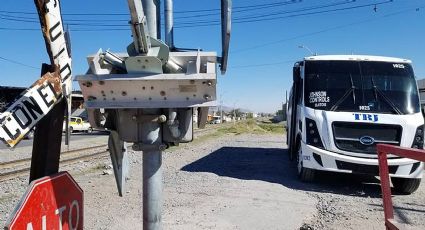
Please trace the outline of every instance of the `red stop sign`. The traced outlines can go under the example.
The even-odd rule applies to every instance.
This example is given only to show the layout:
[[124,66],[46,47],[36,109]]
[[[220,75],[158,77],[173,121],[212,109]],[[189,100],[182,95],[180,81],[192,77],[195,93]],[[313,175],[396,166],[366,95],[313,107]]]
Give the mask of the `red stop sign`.
[[71,176],[66,172],[61,172],[54,175],[41,178],[32,182],[6,224],[5,229],[12,230],[45,230],[49,229],[62,230],[78,230],[83,229],[83,191]]

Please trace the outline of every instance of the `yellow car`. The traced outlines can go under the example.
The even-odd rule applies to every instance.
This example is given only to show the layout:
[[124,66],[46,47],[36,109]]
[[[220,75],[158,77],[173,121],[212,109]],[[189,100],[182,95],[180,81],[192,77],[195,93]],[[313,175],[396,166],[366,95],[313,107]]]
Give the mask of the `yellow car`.
[[[69,126],[70,133],[77,131],[91,133],[93,130],[89,122],[83,121],[83,119],[79,117],[71,117],[70,120]],[[65,132],[65,124],[64,122],[63,129]]]

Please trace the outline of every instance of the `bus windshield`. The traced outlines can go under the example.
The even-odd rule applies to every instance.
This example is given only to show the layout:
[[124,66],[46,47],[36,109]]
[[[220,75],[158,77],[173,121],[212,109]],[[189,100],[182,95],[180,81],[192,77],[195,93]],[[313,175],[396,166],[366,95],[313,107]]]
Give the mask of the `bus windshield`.
[[411,65],[406,63],[396,63],[372,61],[306,61],[305,66],[305,80],[304,101],[306,106],[315,109],[333,111],[368,112],[402,114],[411,114],[420,112],[419,97],[413,71]]

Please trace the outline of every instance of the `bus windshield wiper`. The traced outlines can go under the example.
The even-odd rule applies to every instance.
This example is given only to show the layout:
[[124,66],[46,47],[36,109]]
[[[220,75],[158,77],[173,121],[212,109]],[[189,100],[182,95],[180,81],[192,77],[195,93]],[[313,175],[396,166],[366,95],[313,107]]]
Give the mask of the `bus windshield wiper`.
[[350,93],[352,94],[353,102],[355,105],[356,103],[355,91],[356,87],[354,86],[353,79],[351,73],[350,74],[350,78],[351,88],[347,90],[344,94],[330,109],[330,111],[335,111],[339,106],[350,94]]
[[382,97],[384,102],[392,108],[397,114],[401,115],[403,114],[397,106],[381,91],[376,85],[374,81],[373,75],[372,77],[371,75],[371,80],[373,91],[374,89],[375,100],[377,100],[378,96],[378,95]]

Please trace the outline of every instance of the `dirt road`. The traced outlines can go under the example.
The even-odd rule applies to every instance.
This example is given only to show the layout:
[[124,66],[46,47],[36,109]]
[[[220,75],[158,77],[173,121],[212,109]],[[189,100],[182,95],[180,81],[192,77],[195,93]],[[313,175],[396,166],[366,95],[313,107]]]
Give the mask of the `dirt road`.
[[[317,182],[310,184],[300,183],[297,178],[295,165],[287,160],[283,135],[270,134],[262,135],[245,134],[239,135],[228,134],[171,149],[163,155],[164,175],[164,200],[162,221],[164,229],[301,229],[367,229],[383,229],[383,215],[379,187],[375,178],[330,174],[320,174]],[[73,166],[71,172],[85,192],[85,229],[141,229],[142,224],[141,169],[141,155],[130,151],[131,175],[124,197],[118,197],[113,175],[103,175],[104,165],[109,165],[109,159],[104,159]],[[415,194],[407,196],[396,195],[394,201],[397,217],[413,229],[425,229],[425,187],[423,183]],[[4,223],[7,214],[11,212],[26,186],[26,179],[17,179],[0,184],[0,225]]]

